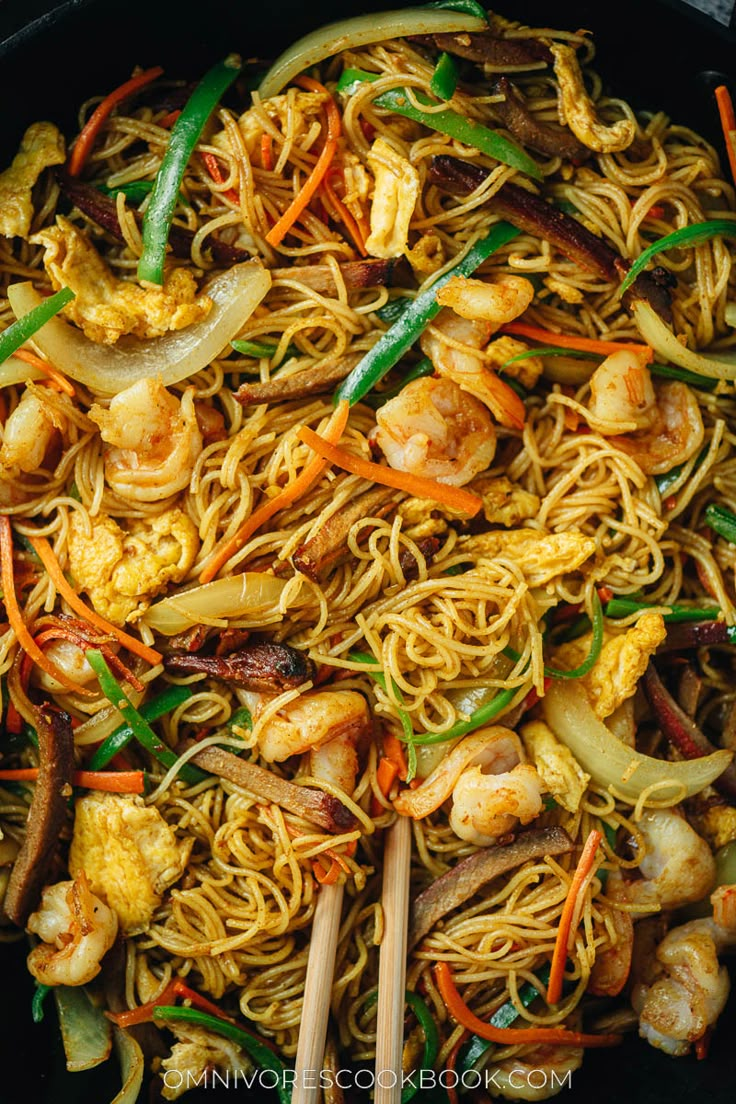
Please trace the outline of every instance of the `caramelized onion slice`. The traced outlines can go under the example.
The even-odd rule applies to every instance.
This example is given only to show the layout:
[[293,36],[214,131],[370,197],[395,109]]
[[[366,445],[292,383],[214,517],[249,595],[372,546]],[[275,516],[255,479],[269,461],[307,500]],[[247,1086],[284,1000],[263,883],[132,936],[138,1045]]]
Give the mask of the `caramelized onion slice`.
[[[204,290],[214,303],[206,318],[181,330],[148,340],[124,337],[113,347],[90,341],[81,331],[56,316],[34,334],[34,342],[52,364],[69,377],[101,394],[114,395],[143,379],[158,378],[167,386],[187,378],[204,368],[225,350],[269,290],[272,277],[259,261],[249,261],[231,268],[215,277]],[[29,281],[9,286],[8,297],[17,319],[22,317],[41,302],[42,298]]]
[[166,598],[150,607],[143,619],[154,631],[167,636],[178,634],[198,624],[225,628],[230,620],[253,614],[270,615],[269,620],[280,619],[279,603],[286,581],[264,572],[247,572],[219,579],[184,592],[174,597]]

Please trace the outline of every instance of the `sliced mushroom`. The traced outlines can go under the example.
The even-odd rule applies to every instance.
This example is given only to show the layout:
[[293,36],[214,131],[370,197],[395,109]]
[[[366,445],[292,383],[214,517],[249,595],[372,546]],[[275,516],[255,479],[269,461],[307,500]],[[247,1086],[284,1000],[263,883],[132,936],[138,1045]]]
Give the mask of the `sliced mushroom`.
[[347,550],[347,541],[350,530],[355,523],[367,517],[383,517],[394,508],[396,495],[390,488],[377,487],[358,497],[331,516],[314,536],[298,548],[292,559],[294,568],[315,582],[342,558]]
[[435,925],[446,914],[462,905],[490,881],[528,861],[570,852],[575,844],[560,826],[526,831],[509,844],[498,844],[481,850],[461,861],[418,896],[412,905],[408,949],[413,948]]
[[54,710],[48,702],[34,709],[39,745],[39,769],[27,822],[26,836],[14,864],[4,902],[5,913],[19,926],[24,926],[29,915],[37,906],[51,866],[67,810],[67,799],[71,793],[74,742],[70,716],[65,712]]
[[284,378],[279,375],[267,382],[243,384],[233,396],[243,407],[266,403],[285,402],[323,394],[329,391],[349,374],[361,358],[359,353],[335,358],[328,358],[315,365]]
[[277,693],[296,688],[314,677],[315,668],[311,659],[302,652],[285,644],[263,642],[250,644],[238,651],[226,656],[205,656],[194,653],[171,654],[164,661],[167,670],[206,674],[254,692]]
[[357,823],[352,813],[336,798],[321,791],[298,785],[283,779],[270,771],[217,747],[207,747],[191,758],[192,763],[241,787],[260,800],[276,804],[332,833],[341,833],[352,830]]

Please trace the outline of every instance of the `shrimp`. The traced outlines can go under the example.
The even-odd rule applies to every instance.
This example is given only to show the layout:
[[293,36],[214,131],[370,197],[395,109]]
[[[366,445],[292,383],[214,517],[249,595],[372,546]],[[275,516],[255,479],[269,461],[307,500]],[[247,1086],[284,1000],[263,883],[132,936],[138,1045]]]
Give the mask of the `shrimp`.
[[145,379],[137,382],[113,398],[107,410],[94,404],[89,412],[90,418],[100,426],[102,439],[112,446],[105,455],[105,475],[112,490],[122,498],[136,502],[157,502],[182,490],[189,484],[194,466],[203,446],[193,400],[194,388],[187,388],[180,400],[166,390],[160,380]]
[[[258,740],[261,755],[268,762],[280,762],[294,755],[308,754],[309,773],[348,793],[352,792],[358,767],[357,748],[358,740],[370,730],[370,720],[366,698],[354,691],[319,691],[304,694],[282,707],[274,717],[270,718],[262,730]],[[256,720],[268,699],[266,695],[244,694],[250,705],[255,704],[254,716]]]
[[51,986],[62,985],[76,986],[86,984],[100,972],[102,959],[114,942],[118,928],[117,914],[90,891],[85,875],[82,871],[75,880],[57,883],[44,889],[40,908],[28,918],[28,929],[42,940],[30,953],[27,960],[29,971],[39,983]]
[[718,953],[736,945],[736,933],[721,927],[709,917],[688,922],[671,930],[657,946],[654,961],[650,959],[632,991],[632,1005],[640,1018],[640,1035],[653,1046],[674,1057],[689,1053],[690,1044],[703,1037],[707,1029],[714,1025],[725,1005],[730,989],[728,971],[719,964]]
[[44,401],[44,389],[29,383],[18,404],[5,422],[3,441],[0,451],[0,468],[9,472],[15,469],[27,473],[33,473],[42,466],[46,453],[54,441],[57,431],[65,431],[67,424],[66,420],[57,409]]
[[704,427],[697,399],[687,385],[674,381],[655,385],[648,370],[634,353],[622,350],[606,358],[591,376],[589,410],[601,424],[596,427],[601,434],[611,438],[616,447],[631,457],[646,475],[661,474],[686,461],[698,451],[704,439]]
[[[587,991],[598,996],[617,996],[625,986],[630,974],[634,942],[634,927],[630,913],[613,907],[610,914],[611,922],[615,935],[615,942],[605,950],[597,954],[591,972]],[[629,899],[628,889],[619,871],[609,871],[605,891],[606,897],[612,902],[626,903]]]
[[453,486],[463,486],[492,463],[496,446],[495,430],[485,406],[470,394],[465,394],[452,380],[423,378],[410,383],[377,411],[375,439],[392,468],[434,479]]
[[[47,657],[54,665],[79,685],[86,685],[93,681],[96,677],[86,658],[84,651],[71,640],[58,639],[51,642],[44,650]],[[62,685],[52,676],[39,669],[37,678],[39,686],[53,693],[64,692]]]
[[494,1064],[489,1064],[486,1070],[487,1082],[494,1087],[499,1095],[510,1100],[542,1101],[556,1095],[564,1088],[570,1088],[572,1074],[582,1066],[583,1050],[577,1047],[540,1045],[533,1047],[524,1047],[520,1053]]
[[503,726],[491,726],[479,730],[458,742],[417,790],[404,790],[393,803],[399,814],[419,819],[434,811],[452,795],[453,801],[450,817],[451,827],[460,838],[482,846],[492,842],[515,827],[518,822],[527,823],[541,812],[543,783],[535,768],[526,762],[523,747],[517,734]]
[[638,823],[647,850],[638,867],[644,879],[628,884],[628,896],[631,901],[638,904],[658,904],[664,909],[675,908],[703,899],[715,882],[715,862],[709,846],[690,825],[686,819],[669,809],[647,812]]
[[498,422],[509,428],[521,429],[524,423],[524,405],[519,396],[486,365],[485,349],[494,331],[523,312],[533,296],[533,286],[522,277],[502,276],[493,284],[477,280],[451,279],[437,294],[438,301],[447,305],[425,331],[420,340],[421,349],[430,359],[439,375],[453,380],[459,387],[484,403]]

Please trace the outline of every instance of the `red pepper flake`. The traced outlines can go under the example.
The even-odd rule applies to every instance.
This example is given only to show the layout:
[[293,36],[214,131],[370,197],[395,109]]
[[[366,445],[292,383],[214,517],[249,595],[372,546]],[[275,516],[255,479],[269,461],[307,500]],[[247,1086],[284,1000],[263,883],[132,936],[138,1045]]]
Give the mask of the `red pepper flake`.
[[669,495],[664,501],[664,506],[666,510],[671,511],[676,507],[677,503],[677,497],[674,495]]

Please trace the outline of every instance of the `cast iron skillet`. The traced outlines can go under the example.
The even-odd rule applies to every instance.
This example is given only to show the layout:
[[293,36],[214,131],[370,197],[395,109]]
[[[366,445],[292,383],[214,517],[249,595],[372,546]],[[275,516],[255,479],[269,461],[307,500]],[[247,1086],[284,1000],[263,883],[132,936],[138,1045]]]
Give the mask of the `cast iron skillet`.
[[[163,64],[171,75],[196,80],[213,61],[234,50],[246,57],[272,57],[302,33],[322,23],[360,12],[399,7],[402,0],[231,0],[141,0],[72,0],[59,4],[43,0],[0,0],[0,102],[3,106],[0,134],[0,166],[8,162],[26,125],[37,119],[53,119],[69,134],[74,132],[77,107],[87,96],[113,88],[128,76],[133,65]],[[612,0],[611,5],[582,0],[558,0],[553,6],[543,0],[498,0],[498,11],[535,26],[585,27],[595,32],[599,69],[616,91],[641,109],[665,109],[675,120],[694,127],[715,142],[719,140],[718,122],[709,92],[722,79],[736,78],[732,36],[722,28],[655,0]],[[736,1091],[732,1040],[736,1026],[735,996],[719,1022],[708,1059],[700,1063],[693,1057],[671,1060],[632,1036],[617,1051],[589,1051],[571,1086],[560,1098],[568,1104],[618,1104],[622,1098],[631,1104],[682,1104],[700,1095],[715,1104],[732,1104]],[[104,1104],[114,1096],[100,1070],[66,1076],[51,1001],[44,1024],[33,1025],[30,1014],[31,985],[24,964],[26,949],[24,942],[0,946],[0,1104]],[[203,1104],[214,1096],[213,1091],[187,1093],[186,1104]],[[241,1086],[234,1093],[241,1099],[262,1099]],[[228,1091],[217,1091],[217,1100],[227,1100]]]

